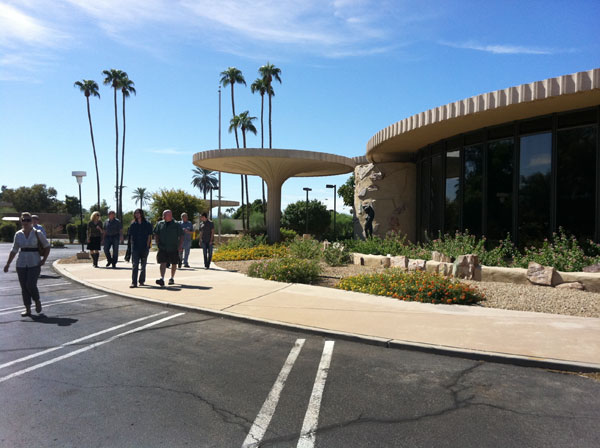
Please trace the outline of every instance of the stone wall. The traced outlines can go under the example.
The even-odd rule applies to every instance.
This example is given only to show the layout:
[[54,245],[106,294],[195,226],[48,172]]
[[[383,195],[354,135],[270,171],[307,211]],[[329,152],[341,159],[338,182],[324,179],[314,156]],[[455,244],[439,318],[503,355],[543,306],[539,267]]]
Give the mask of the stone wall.
[[406,234],[409,240],[414,242],[416,238],[416,167],[415,163],[394,162],[390,163],[382,163],[357,165],[354,172],[355,176],[355,187],[354,208],[356,212],[357,222],[355,226],[355,235],[361,238],[365,237],[364,228],[366,221],[366,215],[362,207],[371,205],[375,212],[373,223],[373,235],[383,237],[390,231],[394,231]]

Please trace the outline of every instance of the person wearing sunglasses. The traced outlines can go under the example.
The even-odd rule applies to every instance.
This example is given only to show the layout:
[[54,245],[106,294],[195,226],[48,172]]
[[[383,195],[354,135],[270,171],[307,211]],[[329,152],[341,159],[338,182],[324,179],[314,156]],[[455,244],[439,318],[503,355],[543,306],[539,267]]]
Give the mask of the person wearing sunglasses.
[[22,212],[21,217],[22,229],[15,233],[13,246],[6,264],[4,267],[4,273],[8,272],[10,265],[18,252],[16,268],[21,289],[23,302],[25,309],[20,315],[24,317],[31,316],[31,308],[32,300],[35,304],[35,310],[39,314],[42,310],[37,283],[41,268],[45,263],[50,251],[50,244],[42,232],[33,228],[32,218],[31,214],[27,212]]

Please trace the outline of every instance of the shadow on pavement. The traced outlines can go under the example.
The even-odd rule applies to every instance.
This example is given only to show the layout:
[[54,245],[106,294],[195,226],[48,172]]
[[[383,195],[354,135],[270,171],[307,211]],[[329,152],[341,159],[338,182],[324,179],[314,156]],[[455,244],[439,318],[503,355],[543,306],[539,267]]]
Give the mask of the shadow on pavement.
[[69,326],[79,321],[76,319],[69,318],[53,317],[49,317],[42,313],[38,315],[32,315],[31,318],[34,322],[46,324],[54,324],[60,326]]

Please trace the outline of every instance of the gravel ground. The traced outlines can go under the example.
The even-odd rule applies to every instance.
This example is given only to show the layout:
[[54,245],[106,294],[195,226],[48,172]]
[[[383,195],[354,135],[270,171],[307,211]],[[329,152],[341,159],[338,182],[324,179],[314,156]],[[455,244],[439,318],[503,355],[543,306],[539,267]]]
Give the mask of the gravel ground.
[[[464,281],[480,290],[487,299],[475,306],[522,311],[526,311],[600,318],[600,293],[593,293],[589,292],[530,285],[521,285],[509,283]],[[343,277],[369,273],[383,272],[384,268],[350,265],[338,267],[332,267],[322,263],[323,272],[316,284],[320,286],[333,287]],[[249,266],[253,261],[230,261],[216,263],[219,267],[246,274]]]

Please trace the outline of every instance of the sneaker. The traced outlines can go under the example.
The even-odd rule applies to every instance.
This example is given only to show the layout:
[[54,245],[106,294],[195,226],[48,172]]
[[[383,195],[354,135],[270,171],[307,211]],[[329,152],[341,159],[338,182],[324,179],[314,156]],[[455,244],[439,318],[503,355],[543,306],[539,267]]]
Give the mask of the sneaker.
[[190,265],[186,263],[185,265],[184,263],[184,267],[186,268],[190,268]]
[[169,285],[173,285],[175,283],[173,278],[170,278],[168,282]]
[[156,280],[156,284],[161,285],[159,286],[164,287],[165,284],[163,279],[161,278]]
[[21,311],[21,316],[24,317],[26,317],[31,316],[31,312],[30,309],[27,309],[22,312]]
[[38,300],[36,301],[35,302],[35,311],[39,314],[42,310],[42,306],[40,301]]
[[134,283],[133,282],[130,286],[130,288],[135,288],[138,286]]

